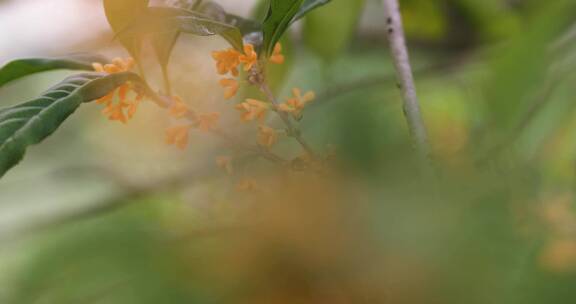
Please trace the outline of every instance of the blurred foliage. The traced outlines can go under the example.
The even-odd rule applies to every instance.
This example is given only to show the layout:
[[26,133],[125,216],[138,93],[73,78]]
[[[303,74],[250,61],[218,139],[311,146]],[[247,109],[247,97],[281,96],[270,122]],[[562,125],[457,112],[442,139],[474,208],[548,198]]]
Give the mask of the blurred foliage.
[[[1,303],[332,303],[504,303],[508,304],[571,303],[576,299],[576,217],[574,189],[576,159],[574,89],[574,1],[437,0],[401,0],[424,116],[430,134],[436,175],[423,177],[408,137],[391,63],[384,44],[384,26],[375,34],[363,28],[380,7],[377,1],[336,1],[308,16],[283,42],[290,63],[269,72],[279,93],[299,84],[305,90],[317,88],[317,98],[302,119],[303,134],[322,152],[333,150],[336,158],[321,176],[299,172],[279,174],[277,170],[259,162],[238,163],[232,176],[217,174],[156,190],[147,188],[143,196],[127,202],[120,197],[118,210],[87,219],[83,217],[23,239],[7,251],[22,258],[2,276]],[[246,176],[256,179],[260,188],[254,192],[238,191],[236,184]],[[204,165],[221,152],[219,146],[198,161]],[[277,149],[288,154],[296,151],[291,143],[282,143]],[[374,18],[376,26],[383,26],[382,19]],[[295,154],[294,164],[302,160]]]
[[313,51],[325,59],[331,61],[335,60],[349,43],[355,31],[363,6],[364,0],[335,0],[329,5],[320,10],[316,10],[307,16],[304,22],[303,38],[307,46]]

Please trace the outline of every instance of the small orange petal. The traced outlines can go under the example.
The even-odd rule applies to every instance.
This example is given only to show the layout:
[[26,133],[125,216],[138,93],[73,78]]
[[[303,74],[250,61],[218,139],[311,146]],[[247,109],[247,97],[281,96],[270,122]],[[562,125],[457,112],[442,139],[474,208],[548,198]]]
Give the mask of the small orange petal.
[[106,72],[110,74],[117,73],[121,72],[121,69],[115,65],[113,64],[107,64],[103,66],[105,71]]
[[274,48],[272,56],[271,55],[270,60],[272,63],[279,64],[283,64],[285,61],[285,57],[286,56],[282,55],[282,47],[280,43],[277,43]]
[[216,163],[219,168],[223,169],[228,173],[226,174],[232,175],[233,173],[232,158],[228,156],[220,156],[216,158]]
[[224,96],[226,100],[230,99],[236,95],[239,89],[239,82],[234,79],[228,78],[230,79],[223,79],[220,81],[220,85],[226,89]]
[[278,136],[277,131],[267,126],[261,125],[260,127],[259,125],[258,142],[259,144],[264,147],[270,148],[276,143],[278,139]]
[[125,102],[127,97],[127,95],[130,89],[130,85],[126,84],[124,84],[120,86],[118,90],[118,95],[121,103]]
[[104,66],[100,63],[92,63],[92,66],[95,71],[101,73],[105,72],[104,70]]
[[285,62],[285,58],[284,55],[272,55],[270,58],[270,62],[274,63],[275,64],[283,64]]
[[180,125],[182,126],[171,127],[166,130],[166,136],[165,140],[168,145],[174,145],[178,148],[183,150],[187,147],[188,143],[189,131],[192,126],[190,125]]
[[112,102],[114,95],[115,91],[112,91],[105,96],[101,98],[96,101],[97,104],[103,104],[108,105]]

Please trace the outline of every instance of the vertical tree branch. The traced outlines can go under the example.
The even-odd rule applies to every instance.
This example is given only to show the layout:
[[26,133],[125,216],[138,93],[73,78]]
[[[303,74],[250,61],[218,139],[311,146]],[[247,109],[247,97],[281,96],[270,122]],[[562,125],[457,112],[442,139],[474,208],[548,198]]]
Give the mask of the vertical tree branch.
[[430,150],[427,136],[427,132],[422,117],[418,99],[408,52],[405,40],[402,18],[399,7],[398,0],[383,0],[384,7],[387,26],[387,34],[399,83],[402,91],[404,113],[406,118],[411,136],[415,146],[419,153],[425,158],[429,157]]

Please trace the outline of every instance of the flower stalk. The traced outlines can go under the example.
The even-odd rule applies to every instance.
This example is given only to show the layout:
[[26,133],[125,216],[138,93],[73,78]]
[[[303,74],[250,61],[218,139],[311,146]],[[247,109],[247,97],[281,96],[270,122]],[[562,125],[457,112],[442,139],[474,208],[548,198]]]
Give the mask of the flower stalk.
[[266,82],[264,77],[256,77],[263,80],[258,83],[259,88],[266,96],[272,104],[275,111],[287,127],[287,135],[295,139],[302,147],[307,154],[313,158],[316,158],[316,155],[314,151],[304,138],[302,137],[300,129],[294,124],[289,116],[284,112],[279,110],[280,104],[267,83]]

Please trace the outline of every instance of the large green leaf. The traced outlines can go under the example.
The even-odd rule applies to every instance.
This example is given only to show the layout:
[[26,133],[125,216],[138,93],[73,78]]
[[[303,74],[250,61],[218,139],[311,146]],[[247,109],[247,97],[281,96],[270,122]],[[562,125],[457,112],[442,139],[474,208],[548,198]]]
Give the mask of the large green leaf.
[[[302,18],[307,14],[313,10],[321,6],[328,4],[332,0],[304,0],[304,2],[300,8],[298,12],[294,17],[293,21],[292,22],[296,21]],[[352,0],[349,1],[353,2]]]
[[267,57],[271,54],[275,45],[286,31],[296,15],[302,6],[303,0],[270,0],[270,2],[267,15],[264,21],[263,26],[264,41],[263,46],[264,53]]
[[14,60],[4,65],[0,70],[0,87],[12,81],[34,74],[49,71],[62,69],[69,70],[93,70],[92,63],[97,62],[103,63],[108,61],[106,59],[100,56],[90,55],[74,55],[69,57],[49,58],[31,58]]
[[120,73],[111,75],[96,73],[87,73],[69,77],[62,82],[47,91],[39,97],[24,103],[0,110],[0,177],[21,161],[27,148],[42,141],[56,131],[59,127],[82,103],[92,101],[102,97],[122,84],[128,81],[140,82],[140,78],[136,74],[130,73]]
[[140,17],[143,12],[144,14],[148,6],[149,0],[103,0],[106,16],[111,27],[116,34],[117,34],[120,41],[128,51],[133,58],[139,61],[142,38],[141,36],[127,35],[123,35],[119,34],[136,19]]

